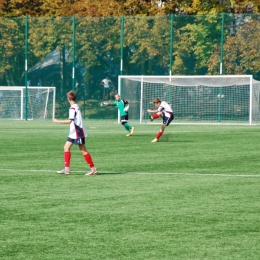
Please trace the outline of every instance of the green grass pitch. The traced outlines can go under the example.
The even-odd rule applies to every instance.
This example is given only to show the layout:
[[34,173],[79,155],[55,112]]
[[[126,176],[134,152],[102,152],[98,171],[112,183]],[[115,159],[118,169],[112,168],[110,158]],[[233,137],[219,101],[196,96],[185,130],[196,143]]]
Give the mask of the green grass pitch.
[[19,121],[0,121],[0,143],[1,147],[0,160],[0,259],[7,260],[64,259],[146,259],[150,260],[167,259],[214,259],[218,260],[243,259],[259,259],[260,224],[259,220],[260,204],[260,126],[186,125],[178,125],[173,123],[167,128],[159,143],[151,143],[159,129],[159,125],[151,124],[141,125],[130,122],[135,128],[133,137],[126,137],[122,126],[113,121],[90,121],[85,122],[89,136],[86,140],[88,149],[99,171],[96,176],[85,177],[88,167],[76,146],[72,148],[71,168],[72,174],[67,176],[55,174],[63,168],[63,147],[69,131],[69,125],[58,125],[51,122]]

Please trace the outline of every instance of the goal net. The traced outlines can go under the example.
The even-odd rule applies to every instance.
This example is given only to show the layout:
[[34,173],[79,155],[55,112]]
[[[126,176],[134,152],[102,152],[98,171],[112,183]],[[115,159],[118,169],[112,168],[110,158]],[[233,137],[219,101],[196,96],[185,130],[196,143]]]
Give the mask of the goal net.
[[55,97],[56,87],[26,87],[15,87],[11,86],[9,87],[0,87],[0,119],[21,119],[19,120],[28,119],[30,120],[35,119],[40,119],[44,120],[53,118],[55,114]]
[[151,101],[155,98],[158,98],[171,104],[174,112],[175,117],[174,121],[181,123],[211,123],[260,124],[260,107],[259,103],[260,93],[260,82],[253,79],[251,75],[231,75],[229,76],[119,76],[119,92],[122,98],[128,100],[130,104],[129,119],[136,120],[141,123],[148,122],[148,116],[147,109],[156,109]]

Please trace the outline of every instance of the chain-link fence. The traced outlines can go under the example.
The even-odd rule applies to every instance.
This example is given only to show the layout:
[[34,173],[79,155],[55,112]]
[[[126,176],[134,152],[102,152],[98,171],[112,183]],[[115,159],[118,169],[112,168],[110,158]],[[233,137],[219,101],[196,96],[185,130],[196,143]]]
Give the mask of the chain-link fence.
[[215,15],[185,16],[176,15],[149,17],[113,17],[99,18],[77,17],[45,18],[32,18],[28,17],[11,19],[4,18],[0,19],[0,86],[45,86],[56,87],[56,116],[67,117],[66,92],[72,89],[76,90],[78,94],[78,100],[83,107],[85,117],[94,118],[117,118],[117,112],[111,108],[97,112],[101,99],[110,99],[109,95],[104,97],[102,80],[107,77],[112,81],[109,91],[117,92],[118,75],[226,75],[251,74],[255,79],[260,80],[260,15],[256,14],[219,14]]

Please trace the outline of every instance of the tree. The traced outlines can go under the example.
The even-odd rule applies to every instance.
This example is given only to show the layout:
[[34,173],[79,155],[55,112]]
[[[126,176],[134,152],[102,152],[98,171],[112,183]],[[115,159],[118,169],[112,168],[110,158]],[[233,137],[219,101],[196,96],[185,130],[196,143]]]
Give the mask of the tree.
[[[48,85],[54,85],[61,90],[57,93],[62,96],[64,95],[63,91],[66,91],[66,87],[71,88],[71,74],[68,74],[66,70],[67,70],[66,65],[72,62],[71,52],[72,44],[72,17],[65,17],[63,18],[48,18],[44,19],[40,18],[29,18],[29,35],[28,39],[29,45],[28,65],[29,69],[33,67],[36,63],[42,61],[49,54],[55,52],[59,54],[59,58],[56,62],[56,67],[59,67],[58,72],[59,70],[59,75],[51,75],[56,71],[49,71],[50,75],[45,75],[45,77],[50,79],[44,84],[48,83]],[[55,62],[50,60],[49,62],[53,62],[52,66],[55,66]],[[41,74],[40,77],[44,77]]]
[[3,17],[18,17],[22,16],[41,17],[52,17],[77,16],[91,16],[89,17],[111,16],[122,15],[122,8],[119,2],[114,0],[90,1],[92,0],[13,0],[15,1],[7,0],[0,0],[0,5],[1,9],[0,14]]
[[159,0],[155,1],[147,0],[98,0],[94,1],[90,0],[11,0],[0,0],[0,13],[1,17],[19,17],[23,16],[40,17],[76,16],[100,17],[128,15],[129,16],[153,16],[173,14],[206,14],[229,13],[255,13],[260,12],[260,4],[252,0],[207,0]]
[[163,17],[138,17],[125,20],[125,31],[124,54],[124,74],[140,74],[144,75],[149,74],[159,74],[158,71],[160,71],[160,74],[167,74],[169,71],[170,29],[170,17],[165,16]]
[[256,12],[256,13],[260,11],[260,3],[254,3],[257,1],[249,0],[219,0],[215,1],[205,0],[195,0],[191,1],[187,0],[182,0],[184,1],[178,1],[176,7],[176,12],[188,14],[207,14],[230,13],[251,13]]
[[[175,30],[174,45],[174,61],[172,69],[173,73],[179,75],[203,75],[207,73],[208,67],[208,61],[214,52],[214,46],[220,43],[221,35],[221,16],[217,15],[212,16],[189,16],[186,20],[186,24],[180,27],[175,24],[175,26],[179,28]],[[180,23],[183,23],[183,21],[180,20]],[[179,22],[177,19],[176,23]]]
[[84,83],[86,86],[88,95],[92,96],[93,94],[98,95],[98,92],[102,86],[100,84],[101,80],[106,76],[110,77],[114,83],[116,83],[120,68],[120,41],[121,19],[120,17],[94,18],[85,18],[81,17],[76,19],[77,23],[76,30],[76,63],[85,68],[84,77]]
[[[62,89],[71,87],[71,82],[73,51],[75,51],[77,71],[84,75],[84,81],[89,87],[98,84],[100,78],[108,74],[116,79],[120,71],[121,31],[121,15],[126,15],[124,24],[123,65],[123,74],[168,74],[169,70],[170,50],[170,16],[161,14],[174,13],[182,14],[201,13],[216,13],[231,8],[233,13],[238,7],[248,5],[251,1],[227,1],[223,2],[215,1],[195,0],[191,2],[185,1],[167,1],[99,0],[95,1],[87,0],[55,1],[47,0],[43,1],[27,0],[4,1],[0,0],[1,13],[9,19],[1,19],[0,38],[1,45],[0,50],[3,58],[0,62],[0,68],[9,84],[19,84],[23,83],[25,44],[24,38],[25,28],[25,18],[10,18],[11,16],[29,15],[29,28],[28,43],[29,47],[28,60],[28,68],[30,69],[40,62],[48,55],[53,52],[58,52],[60,56],[59,65],[59,82],[51,82]],[[216,69],[219,65],[221,30],[221,15],[175,15],[174,20],[173,47],[173,63],[172,70],[174,74],[196,74],[217,73]],[[226,48],[231,48],[231,44],[239,48],[233,38],[241,28],[241,15],[231,14],[227,16],[230,20],[225,24],[228,37],[225,42]],[[257,66],[250,66],[249,58],[239,54],[239,62],[243,64],[243,71],[257,71]],[[76,50],[73,49],[73,15],[80,15],[76,20]],[[253,29],[253,34],[247,36],[257,45],[258,31]],[[245,41],[244,48],[248,47],[255,51],[251,45]],[[254,4],[251,8],[255,10],[258,5]],[[230,51],[228,55],[235,60]],[[45,17],[40,19],[34,16]],[[46,18],[54,16],[57,18]],[[258,64],[255,60],[253,64]]]
[[[223,74],[237,75],[242,74],[253,74],[254,78],[260,80],[260,74],[259,70],[260,64],[260,57],[259,48],[255,46],[260,46],[260,28],[259,17],[256,15],[247,16],[245,15],[239,18],[242,20],[237,24],[238,28],[237,28],[235,33],[229,33],[226,31],[227,36],[225,40],[224,47],[223,70]],[[220,45],[215,46],[215,51],[209,61],[209,73],[214,74],[219,74],[219,53]]]
[[21,84],[21,77],[24,72],[24,49],[25,51],[24,42],[24,26],[25,20],[22,18],[18,18],[13,20],[7,19],[0,19],[0,57],[1,55],[0,64],[0,71],[2,74],[2,80],[3,80],[2,84],[6,83],[9,85],[17,85]]

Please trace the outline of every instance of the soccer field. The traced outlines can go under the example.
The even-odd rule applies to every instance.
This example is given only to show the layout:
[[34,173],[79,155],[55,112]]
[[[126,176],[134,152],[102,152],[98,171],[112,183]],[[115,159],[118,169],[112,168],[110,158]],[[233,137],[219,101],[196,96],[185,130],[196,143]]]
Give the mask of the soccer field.
[[21,259],[141,259],[259,259],[260,251],[259,245],[260,179],[260,130],[259,126],[195,125],[178,125],[173,123],[168,127],[158,143],[151,143],[161,125],[156,124],[140,125],[134,122],[129,123],[135,127],[134,135],[126,138],[124,128],[113,121],[93,121],[89,120],[85,122],[89,136],[85,141],[99,172],[96,176],[84,176],[89,168],[76,146],[72,148],[71,175],[60,175],[55,172],[63,168],[63,147],[69,132],[69,125],[58,125],[48,121],[1,121],[0,130],[1,153],[0,158],[0,184],[1,190],[0,219],[0,259]]

